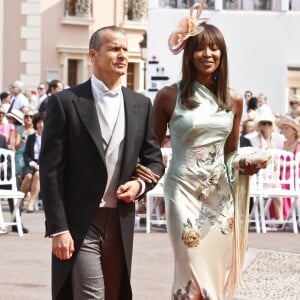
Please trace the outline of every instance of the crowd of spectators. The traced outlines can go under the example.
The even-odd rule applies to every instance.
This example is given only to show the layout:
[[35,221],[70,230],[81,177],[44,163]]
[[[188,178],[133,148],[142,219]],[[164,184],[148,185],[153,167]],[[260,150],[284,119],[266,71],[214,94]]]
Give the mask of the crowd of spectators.
[[[284,113],[279,114],[273,112],[271,107],[267,103],[267,96],[261,93],[255,97],[252,92],[248,90],[244,94],[244,107],[243,116],[241,124],[241,132],[240,147],[252,147],[256,149],[266,150],[271,149],[281,149],[289,151],[295,155],[300,149],[300,94],[295,94],[289,97],[289,111]],[[286,217],[291,206],[290,198],[281,198],[273,198],[270,208],[270,217],[280,221]],[[278,166],[278,172],[280,172],[280,166]]]
[[[36,207],[35,202],[39,195],[39,168],[38,161],[44,117],[50,95],[51,95],[65,88],[63,82],[59,80],[52,80],[50,83],[42,82],[38,84],[36,90],[32,91],[28,93],[23,82],[17,80],[9,86],[8,91],[3,91],[0,95],[0,139],[6,143],[1,143],[1,147],[6,147],[15,152],[15,160],[18,188],[26,194],[23,203],[23,210],[29,213],[34,212]],[[300,94],[295,94],[289,97],[289,111],[281,114],[275,114],[267,102],[267,96],[261,92],[255,96],[251,90],[244,91],[244,102],[240,136],[240,147],[251,147],[264,150],[271,149],[282,149],[290,151],[296,154],[300,149]],[[270,211],[271,217],[281,220],[286,216],[290,205],[290,199],[281,198],[277,198],[272,201]],[[10,200],[10,210],[14,208]],[[28,229],[24,227],[24,233],[28,232]],[[160,209],[163,216],[164,209]]]
[[[26,194],[21,206],[21,210],[32,214],[38,207],[37,202],[40,195],[39,168],[39,156],[41,145],[41,138],[43,130],[43,123],[49,98],[53,94],[63,89],[64,85],[62,81],[58,80],[53,80],[48,83],[42,82],[38,84],[36,90],[27,91],[25,85],[22,81],[17,80],[8,87],[8,91],[3,91],[0,95],[1,99],[0,108],[0,148],[5,148],[14,151],[15,157],[15,169],[18,189]],[[8,199],[10,210],[12,212],[14,208],[12,199]],[[6,228],[0,228],[0,235],[7,232]],[[23,232],[27,234],[30,230],[23,225]],[[12,226],[12,231],[17,231],[16,226]]]

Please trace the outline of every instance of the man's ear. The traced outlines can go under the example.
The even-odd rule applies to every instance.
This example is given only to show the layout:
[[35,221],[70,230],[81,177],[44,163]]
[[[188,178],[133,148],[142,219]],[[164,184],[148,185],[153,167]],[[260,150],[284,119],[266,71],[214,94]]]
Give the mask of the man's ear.
[[94,49],[89,49],[89,56],[92,62],[93,62],[94,59],[97,54],[96,50]]

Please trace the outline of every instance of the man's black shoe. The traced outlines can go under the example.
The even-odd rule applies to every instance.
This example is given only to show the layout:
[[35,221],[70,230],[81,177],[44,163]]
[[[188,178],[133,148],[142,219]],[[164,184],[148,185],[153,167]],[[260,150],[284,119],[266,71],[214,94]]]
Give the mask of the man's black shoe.
[[[29,230],[25,227],[23,225],[22,230],[23,228],[23,233],[25,234],[29,233]],[[18,230],[16,225],[13,225],[12,228],[12,232],[18,232]]]

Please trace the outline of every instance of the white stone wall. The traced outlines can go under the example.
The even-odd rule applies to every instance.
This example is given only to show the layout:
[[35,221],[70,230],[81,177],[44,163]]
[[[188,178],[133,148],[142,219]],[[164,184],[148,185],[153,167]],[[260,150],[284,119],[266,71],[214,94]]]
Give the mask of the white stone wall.
[[21,14],[26,16],[26,25],[21,27],[20,34],[21,39],[26,40],[26,49],[20,51],[20,62],[25,64],[26,74],[21,74],[20,78],[25,84],[27,88],[35,88],[38,83],[39,83],[41,75],[41,15],[40,0],[26,0],[21,3]]
[[[4,72],[3,63],[3,47],[0,47],[0,66],[2,66],[2,68],[0,70],[0,92],[4,91],[3,82],[3,77],[5,70]],[[0,0],[0,20],[3,20],[4,18],[4,0]],[[0,22],[0,41],[3,41],[3,30],[4,30],[3,26],[4,26],[3,22]]]
[[[246,11],[232,11],[228,10],[210,11],[206,10],[202,15],[209,18],[209,22],[217,26],[223,33],[228,47],[230,86],[243,95],[244,91],[250,89],[256,95],[262,92],[267,95],[269,104],[275,112],[287,112],[287,67],[300,67],[300,11],[288,12]],[[157,58],[160,67],[164,67],[164,74],[171,79],[158,84],[168,85],[180,79],[181,65],[181,54],[176,56],[172,55],[167,46],[167,42],[169,35],[175,28],[180,18],[187,15],[190,11],[183,9],[161,9],[150,5],[148,17],[148,60],[151,60],[154,54]],[[150,71],[147,75],[147,87],[151,86],[151,75]],[[149,95],[153,100],[156,93],[150,93]]]

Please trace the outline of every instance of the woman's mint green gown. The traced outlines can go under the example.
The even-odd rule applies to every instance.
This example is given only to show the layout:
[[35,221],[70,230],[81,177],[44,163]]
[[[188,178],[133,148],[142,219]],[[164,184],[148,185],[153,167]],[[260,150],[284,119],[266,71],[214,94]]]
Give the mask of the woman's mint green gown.
[[185,109],[178,99],[169,125],[172,147],[172,158],[164,182],[164,186],[167,220],[167,227],[174,254],[175,266],[172,293],[172,299],[199,299],[200,293],[204,299],[222,299],[227,269],[229,265],[231,256],[233,231],[233,201],[224,163],[224,146],[226,139],[230,133],[233,125],[233,113],[218,108],[215,95],[202,85],[195,81],[194,86],[195,97],[199,103],[198,107],[192,110]]

